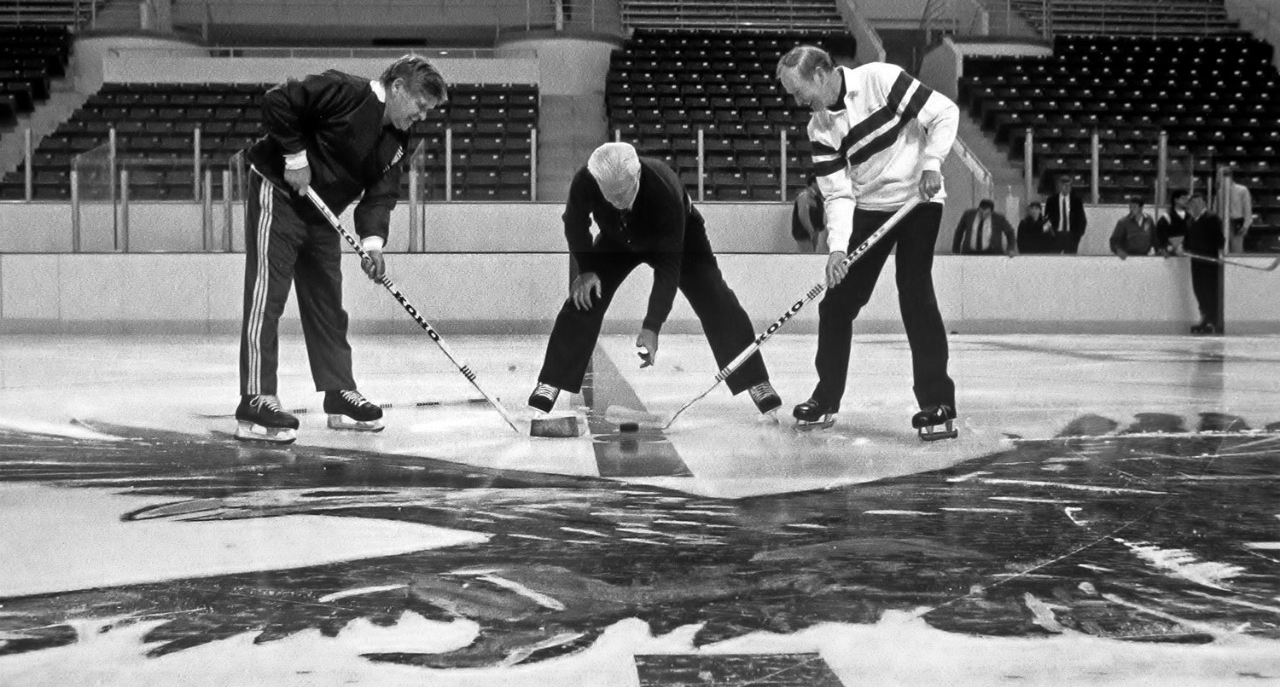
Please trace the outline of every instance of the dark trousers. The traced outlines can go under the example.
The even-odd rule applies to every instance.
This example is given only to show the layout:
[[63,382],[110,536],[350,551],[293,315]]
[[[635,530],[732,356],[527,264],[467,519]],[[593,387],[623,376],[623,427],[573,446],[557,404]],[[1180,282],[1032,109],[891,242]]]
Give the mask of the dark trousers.
[[1203,321],[1211,324],[1220,329],[1222,324],[1219,308],[1221,300],[1220,289],[1223,266],[1217,263],[1198,260],[1192,260],[1190,266],[1192,287]]
[[348,316],[342,307],[341,236],[325,222],[306,222],[292,204],[307,202],[289,191],[275,186],[254,172],[251,177],[246,228],[246,269],[240,353],[240,389],[242,395],[271,394],[277,393],[278,343],[278,324],[288,298],[291,282],[296,284],[299,310],[312,376],[318,391],[355,389],[350,346],[347,340]]
[[1052,236],[1049,252],[1053,254],[1076,254],[1082,235],[1069,232],[1055,232]]
[[[601,282],[601,295],[595,299],[589,310],[580,310],[567,298],[557,317],[548,345],[539,381],[575,393],[579,391],[607,309],[616,291],[630,273],[645,260],[644,254],[621,250],[598,253],[595,271]],[[678,287],[692,307],[701,324],[719,369],[723,368],[754,341],[755,333],[750,319],[723,277],[705,234],[699,230],[697,235],[687,235]],[[762,358],[757,351],[724,381],[734,395],[768,379],[768,374]]]
[[[819,380],[812,396],[822,405],[837,411],[845,389],[849,365],[853,322],[868,301],[891,250],[896,243],[896,277],[901,314],[912,354],[915,396],[920,406],[946,404],[955,407],[954,383],[947,374],[948,342],[933,288],[931,270],[943,206],[939,203],[922,203],[902,220],[900,224],[852,265],[845,279],[825,295],[819,306],[820,320],[816,364]],[[890,218],[893,213],[856,209],[853,220],[853,232],[848,249],[849,253]]]

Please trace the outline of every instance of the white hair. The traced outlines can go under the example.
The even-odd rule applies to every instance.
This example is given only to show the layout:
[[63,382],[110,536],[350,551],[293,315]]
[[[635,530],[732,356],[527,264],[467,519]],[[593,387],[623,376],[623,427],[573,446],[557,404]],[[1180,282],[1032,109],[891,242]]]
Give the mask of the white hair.
[[635,149],[631,144],[619,142],[610,142],[600,146],[593,151],[587,163],[587,169],[603,190],[622,187],[628,187],[634,183],[641,171],[641,164]]

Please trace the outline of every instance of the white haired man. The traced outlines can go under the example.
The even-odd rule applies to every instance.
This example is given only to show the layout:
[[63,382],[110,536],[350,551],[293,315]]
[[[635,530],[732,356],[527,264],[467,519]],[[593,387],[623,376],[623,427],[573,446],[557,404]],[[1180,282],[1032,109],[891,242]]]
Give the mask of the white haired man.
[[[807,133],[813,145],[813,171],[824,199],[829,255],[825,273],[829,289],[821,302],[816,366],[819,379],[811,397],[792,412],[802,427],[829,427],[844,395],[852,341],[852,323],[871,295],[885,261],[896,244],[896,276],[901,314],[912,353],[915,397],[921,409],[911,421],[924,440],[955,437],[955,388],[947,372],[948,342],[932,284],[931,270],[944,199],[941,165],[953,143],[958,126],[958,107],[892,64],[872,63],[851,69],[836,66],[828,53],[814,46],[799,46],[780,58],[776,73],[784,89],[799,105],[812,110]],[[914,196],[925,198],[900,224],[849,268],[841,265],[849,253]]]
[[400,185],[400,168],[408,143],[410,126],[448,98],[445,80],[424,57],[408,54],[389,65],[379,79],[372,80],[332,70],[275,86],[262,97],[264,135],[247,150],[252,167],[246,238],[246,266],[240,356],[240,404],[236,411],[238,439],[287,443],[296,439],[297,418],[281,409],[277,394],[278,324],[292,284],[296,286],[302,329],[316,391],[325,391],[324,406],[330,428],[380,431],[382,411],[356,391],[347,333],[348,317],[342,306],[341,238],[303,194],[310,186],[336,215],[358,199],[354,212],[355,228],[369,257],[362,269],[376,282],[386,274],[382,252]]
[[[704,222],[674,171],[661,161],[638,156],[633,146],[625,143],[607,143],[597,148],[572,180],[563,220],[568,247],[580,270],[557,317],[536,386],[527,403],[536,410],[550,412],[561,390],[579,391],[607,309],[619,285],[642,262],[654,268],[654,282],[636,344],[644,368],[655,363],[660,331],[670,312],[677,288],[686,297],[703,327],[717,364],[723,368],[754,341],[755,334],[750,320],[722,276],[706,233]],[[772,387],[761,355],[757,352],[725,380],[733,395],[747,390],[760,413],[776,411],[782,401]],[[600,232],[593,241],[590,231],[593,218]]]

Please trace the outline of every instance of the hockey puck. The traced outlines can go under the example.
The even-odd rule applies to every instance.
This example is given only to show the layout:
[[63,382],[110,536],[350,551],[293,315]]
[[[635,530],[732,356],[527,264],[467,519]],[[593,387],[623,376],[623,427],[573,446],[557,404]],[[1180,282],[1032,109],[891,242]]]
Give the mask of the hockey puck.
[[638,423],[634,422],[624,422],[619,425],[619,431],[624,433],[631,432],[636,432],[640,429]]

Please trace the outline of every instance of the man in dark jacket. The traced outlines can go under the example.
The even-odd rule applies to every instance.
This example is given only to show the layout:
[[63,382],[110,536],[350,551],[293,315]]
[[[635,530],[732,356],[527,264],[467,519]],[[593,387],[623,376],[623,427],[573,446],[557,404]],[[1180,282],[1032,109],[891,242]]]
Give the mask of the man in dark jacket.
[[1034,201],[1028,204],[1028,215],[1021,220],[1017,230],[1017,244],[1018,252],[1022,254],[1033,254],[1050,252],[1051,245],[1053,238],[1053,226],[1043,214],[1041,203]]
[[1054,238],[1050,252],[1060,254],[1077,254],[1080,241],[1087,228],[1087,221],[1082,198],[1072,190],[1072,178],[1066,174],[1057,179],[1057,192],[1049,197],[1046,203],[1046,215],[1054,228]]
[[989,199],[983,199],[976,210],[969,210],[963,213],[954,233],[952,253],[957,254],[976,255],[981,254],[996,255],[1005,254],[1014,256],[1016,240],[1012,227],[1004,216],[994,212],[994,203]]
[[448,98],[444,78],[425,58],[410,54],[393,62],[376,81],[334,71],[286,82],[269,90],[262,99],[264,136],[247,151],[252,168],[246,237],[246,271],[240,356],[240,393],[237,438],[287,443],[296,439],[297,419],[280,408],[277,393],[278,325],[292,282],[297,286],[299,310],[315,389],[325,392],[324,408],[333,429],[381,430],[381,410],[356,391],[341,286],[341,237],[304,195],[310,186],[336,215],[360,197],[354,212],[355,227],[370,258],[361,267],[376,282],[386,274],[382,252],[388,233],[390,214],[399,194],[401,162],[406,152],[410,126]]
[[[627,276],[643,262],[654,269],[654,280],[646,314],[636,341],[643,368],[655,362],[660,331],[670,312],[677,288],[683,293],[700,320],[718,366],[723,368],[754,341],[755,334],[751,321],[723,279],[706,234],[703,218],[693,205],[675,172],[659,160],[639,157],[630,144],[607,143],[597,148],[572,180],[563,219],[568,246],[580,271],[556,320],[536,387],[527,403],[536,410],[550,412],[561,390],[579,391],[607,309],[615,293]],[[761,355],[757,352],[724,381],[734,395],[746,389],[760,412],[768,413],[781,406],[781,400],[771,385]],[[600,232],[593,241],[590,231],[593,218]]]
[[1189,196],[1186,190],[1176,190],[1171,193],[1171,204],[1167,215],[1161,217],[1157,222],[1154,243],[1154,247],[1157,253],[1166,256],[1177,252],[1185,237],[1187,226],[1190,220],[1188,208]]
[[1210,259],[1192,258],[1190,268],[1192,285],[1201,315],[1201,322],[1191,328],[1191,333],[1200,334],[1221,333],[1222,264],[1212,261],[1219,258],[1225,241],[1221,217],[1207,211],[1207,202],[1202,194],[1192,194],[1189,206],[1190,219],[1188,223],[1183,248],[1185,252]]
[[1118,221],[1110,239],[1110,247],[1113,253],[1123,260],[1132,255],[1146,256],[1151,252],[1154,230],[1154,224],[1150,217],[1143,212],[1144,202],[1138,198],[1132,198],[1129,202],[1129,213]]

